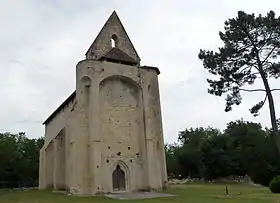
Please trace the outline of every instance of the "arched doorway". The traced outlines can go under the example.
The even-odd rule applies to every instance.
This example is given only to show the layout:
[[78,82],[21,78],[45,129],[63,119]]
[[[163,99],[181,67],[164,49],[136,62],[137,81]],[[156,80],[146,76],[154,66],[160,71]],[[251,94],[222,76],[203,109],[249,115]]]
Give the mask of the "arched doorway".
[[112,177],[113,181],[113,191],[125,191],[126,189],[125,177],[125,173],[121,168],[119,164],[115,167],[117,168],[113,171]]

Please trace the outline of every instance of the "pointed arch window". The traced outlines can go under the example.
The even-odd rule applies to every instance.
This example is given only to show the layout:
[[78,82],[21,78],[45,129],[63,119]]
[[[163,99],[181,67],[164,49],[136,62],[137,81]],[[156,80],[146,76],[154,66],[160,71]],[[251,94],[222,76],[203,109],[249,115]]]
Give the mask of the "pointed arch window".
[[118,43],[118,39],[117,35],[113,34],[111,38],[111,47],[113,48],[117,47]]
[[113,180],[113,190],[116,191],[124,191],[126,190],[125,173],[121,168],[119,164],[116,167],[116,168],[113,172],[112,176]]

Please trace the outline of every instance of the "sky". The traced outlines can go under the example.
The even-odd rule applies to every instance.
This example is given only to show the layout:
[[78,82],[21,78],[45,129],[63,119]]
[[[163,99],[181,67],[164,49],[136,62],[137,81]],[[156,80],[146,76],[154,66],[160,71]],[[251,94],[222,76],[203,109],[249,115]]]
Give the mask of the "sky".
[[[28,137],[33,138],[44,136],[44,127],[41,123],[75,90],[75,78],[76,64],[85,58],[85,53],[112,12],[116,10],[132,42],[141,58],[141,64],[159,67],[161,72],[159,79],[164,136],[165,142],[171,143],[177,141],[178,132],[191,127],[205,127],[209,126],[224,129],[228,122],[243,118],[245,120],[262,123],[262,125],[270,127],[268,104],[265,105],[259,117],[253,117],[249,111],[252,106],[263,99],[263,93],[250,93],[242,94],[243,100],[241,105],[226,113],[224,97],[217,97],[207,93],[208,86],[206,79],[211,76],[203,67],[197,55],[200,49],[216,50],[221,44],[218,33],[223,30],[225,19],[236,17],[238,11],[242,10],[249,13],[265,14],[270,10],[274,10],[276,15],[280,15],[280,5],[277,0],[213,0],[209,1],[195,0],[143,0],[139,1],[109,0],[98,1],[86,0],[46,0],[42,1],[34,0],[0,0],[0,23],[1,27],[0,38],[0,132],[26,132]],[[280,108],[278,104],[280,100],[280,92],[274,94],[277,117],[280,117]],[[273,88],[279,88],[280,79],[269,82]],[[260,82],[256,87],[263,87]]]

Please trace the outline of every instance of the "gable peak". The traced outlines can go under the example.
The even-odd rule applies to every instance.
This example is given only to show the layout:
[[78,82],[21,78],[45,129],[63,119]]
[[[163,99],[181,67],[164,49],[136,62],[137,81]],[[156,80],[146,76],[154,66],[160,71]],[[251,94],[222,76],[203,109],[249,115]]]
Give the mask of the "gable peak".
[[117,48],[132,58],[139,63],[140,63],[140,58],[133,45],[122,23],[115,10],[114,10],[105,23],[95,39],[91,45],[86,53],[86,58],[89,59],[99,59],[109,52],[108,51],[112,49],[113,48]]
[[114,10],[110,16],[109,18],[112,17],[117,17],[119,20],[119,18],[115,10]]

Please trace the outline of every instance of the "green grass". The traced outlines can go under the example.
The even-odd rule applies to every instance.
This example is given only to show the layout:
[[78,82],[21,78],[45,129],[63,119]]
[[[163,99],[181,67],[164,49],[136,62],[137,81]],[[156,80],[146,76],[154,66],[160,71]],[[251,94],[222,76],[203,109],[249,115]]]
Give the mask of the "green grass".
[[221,202],[231,203],[280,203],[280,195],[276,194],[271,194],[267,188],[239,185],[229,185],[229,193],[232,194],[228,197],[225,197],[225,185],[219,184],[208,185],[202,184],[187,184],[185,185],[180,185],[172,187],[165,192],[175,194],[177,195],[174,197],[169,197],[152,199],[140,200],[115,200],[104,197],[82,197],[66,196],[62,194],[45,191],[34,190],[32,191],[4,192],[0,192],[0,203],[103,203],[126,202],[132,203],[135,202],[158,203],[162,202],[165,203],[223,203]]

